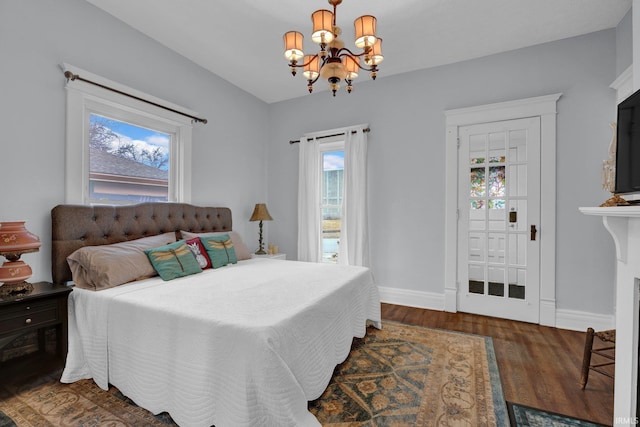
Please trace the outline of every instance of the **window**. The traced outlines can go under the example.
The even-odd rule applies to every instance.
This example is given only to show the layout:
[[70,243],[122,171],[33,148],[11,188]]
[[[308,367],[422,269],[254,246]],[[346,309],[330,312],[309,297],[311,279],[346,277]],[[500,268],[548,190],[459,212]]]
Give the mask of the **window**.
[[[67,134],[66,157],[66,203],[87,204],[126,204],[155,201],[190,202],[191,130],[191,120],[187,117],[80,80],[67,82]],[[192,114],[186,109],[158,99],[65,64],[64,68],[90,80],[149,101]]]
[[344,188],[344,141],[340,141],[324,144],[320,144],[322,167],[321,192],[322,225],[321,229],[322,235],[322,262],[336,263],[338,258],[342,218],[342,203]]
[[158,131],[141,127],[93,113],[89,115],[89,187],[88,202],[93,203],[135,203],[151,201],[169,201],[169,178],[170,156],[169,149],[173,135]]
[[367,136],[368,128],[366,124],[348,128],[336,129],[302,136],[300,145],[298,175],[298,246],[297,259],[301,261],[334,263],[369,266],[367,198]]

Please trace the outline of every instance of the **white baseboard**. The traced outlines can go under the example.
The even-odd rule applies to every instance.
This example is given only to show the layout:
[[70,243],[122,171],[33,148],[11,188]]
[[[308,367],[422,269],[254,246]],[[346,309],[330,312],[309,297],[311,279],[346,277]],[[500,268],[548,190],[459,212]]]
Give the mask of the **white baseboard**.
[[444,295],[442,294],[419,291],[409,290],[396,288],[384,287],[378,287],[380,297],[382,302],[386,303],[434,310],[443,311],[445,307]]
[[613,329],[615,328],[615,314],[607,315],[571,310],[558,309],[556,312],[556,328],[580,331],[586,331],[588,327],[592,327],[595,331]]
[[[589,327],[593,327],[596,331],[611,329],[615,328],[615,315],[607,315],[571,310],[555,309],[555,301],[541,301],[541,313],[540,324],[542,325],[577,331],[585,331]],[[445,295],[443,294],[378,286],[381,302],[386,303],[440,311],[445,311]]]

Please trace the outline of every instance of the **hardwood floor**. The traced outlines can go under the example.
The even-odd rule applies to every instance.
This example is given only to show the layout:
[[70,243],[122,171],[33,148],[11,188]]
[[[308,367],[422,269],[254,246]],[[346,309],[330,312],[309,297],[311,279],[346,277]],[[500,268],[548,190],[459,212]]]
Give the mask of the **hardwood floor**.
[[[613,419],[613,380],[593,372],[585,390],[580,390],[579,383],[585,333],[558,329],[520,322],[462,313],[450,313],[386,304],[382,304],[382,316],[385,320],[475,334],[492,337],[504,393],[506,400],[611,426]],[[0,381],[17,381],[19,377],[24,380],[23,374],[16,378],[13,374],[26,371],[19,366],[28,362],[18,360],[0,367]],[[30,362],[27,369],[35,376],[61,368],[60,362],[34,363]]]
[[382,319],[386,320],[488,336],[492,338],[506,400],[537,408],[611,426],[613,419],[613,380],[597,373],[591,373],[586,389],[582,390],[579,385],[580,373],[585,337],[585,333],[558,329],[532,324],[463,313],[450,313],[386,304],[382,304]]

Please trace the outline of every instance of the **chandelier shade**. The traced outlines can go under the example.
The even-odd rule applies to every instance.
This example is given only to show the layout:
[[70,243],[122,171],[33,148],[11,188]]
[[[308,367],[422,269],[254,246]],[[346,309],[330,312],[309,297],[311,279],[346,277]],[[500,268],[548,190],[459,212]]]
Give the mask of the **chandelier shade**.
[[314,80],[318,78],[320,68],[319,59],[318,55],[306,55],[304,58],[304,69],[303,73],[304,77],[308,80]]
[[299,32],[291,31],[284,34],[283,39],[284,37],[285,50],[284,55],[287,60],[296,62],[300,60],[304,56],[303,49],[303,42],[304,36]]
[[376,17],[369,15],[365,15],[358,18],[354,21],[355,35],[355,45],[359,48],[364,48],[369,46],[373,46],[377,39],[376,34]]
[[313,27],[313,31],[311,37],[314,42],[319,44],[324,43],[330,43],[334,38],[333,30],[334,22],[334,16],[332,12],[328,10],[316,10],[311,16]]
[[356,58],[349,56],[345,56],[344,59],[344,64],[346,72],[346,78],[349,79],[354,79],[358,77],[358,71],[360,67]]
[[382,49],[381,45],[382,43],[382,39],[378,38],[371,48],[368,54],[364,56],[363,60],[366,65],[371,66],[380,64],[384,59],[382,53]]
[[307,79],[309,92],[313,92],[313,84],[320,78],[327,81],[334,97],[342,80],[347,84],[346,88],[349,93],[353,90],[352,80],[358,77],[360,70],[369,71],[371,79],[376,80],[378,70],[377,66],[383,61],[381,40],[376,33],[377,19],[371,15],[362,15],[354,21],[355,36],[354,43],[356,47],[363,50],[357,54],[347,48],[339,37],[342,30],[336,25],[337,7],[343,0],[327,0],[333,7],[333,11],[322,9],[315,11],[311,16],[312,26],[311,40],[320,45],[320,50],[315,54],[304,54],[303,43],[303,35],[296,31],[290,31],[284,34],[284,56],[288,60],[292,75],[296,76],[298,68],[303,68],[303,76]]

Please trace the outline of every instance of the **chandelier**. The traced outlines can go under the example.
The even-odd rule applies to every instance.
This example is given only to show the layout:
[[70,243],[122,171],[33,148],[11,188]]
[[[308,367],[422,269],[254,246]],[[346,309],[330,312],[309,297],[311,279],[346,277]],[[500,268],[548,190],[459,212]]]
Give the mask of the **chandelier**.
[[336,8],[343,0],[327,0],[333,7],[333,12],[323,9],[315,11],[311,16],[313,27],[311,37],[312,41],[319,44],[321,50],[313,55],[305,55],[303,51],[303,34],[293,30],[283,34],[285,47],[284,56],[288,60],[292,75],[296,76],[298,68],[303,68],[303,74],[308,82],[308,90],[312,94],[314,84],[320,77],[327,81],[334,97],[339,88],[341,80],[345,80],[347,92],[351,93],[353,79],[357,78],[359,70],[370,71],[370,77],[375,81],[378,70],[378,65],[384,60],[381,49],[382,39],[376,36],[376,18],[371,15],[363,15],[354,21],[356,47],[362,49],[362,53],[355,53],[344,47],[344,43],[339,38],[341,30],[336,24]]

